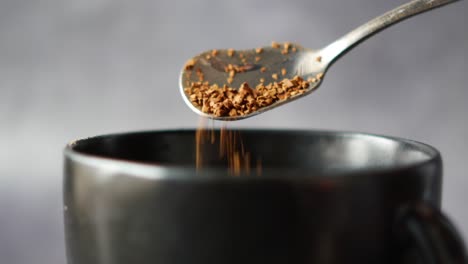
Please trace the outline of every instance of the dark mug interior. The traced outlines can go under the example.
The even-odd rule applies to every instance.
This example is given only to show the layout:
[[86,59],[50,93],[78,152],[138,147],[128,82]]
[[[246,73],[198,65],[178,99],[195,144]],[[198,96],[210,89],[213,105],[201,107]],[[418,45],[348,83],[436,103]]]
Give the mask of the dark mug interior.
[[[360,133],[295,131],[265,130],[245,130],[231,132],[236,138],[238,150],[249,154],[252,161],[249,166],[253,169],[260,161],[263,168],[272,171],[277,170],[290,171],[304,170],[309,175],[331,175],[338,172],[347,174],[356,172],[392,170],[410,167],[433,161],[439,158],[437,150],[427,145],[413,141]],[[196,161],[196,137],[193,131],[186,131],[175,132],[171,131],[154,133],[148,132],[91,138],[74,145],[73,151],[83,154],[135,163],[143,163],[166,168],[194,168]],[[227,171],[228,163],[226,156],[220,157],[219,131],[215,130],[214,140],[212,143],[209,129],[205,135],[205,139],[201,144],[202,166],[208,170],[216,168],[221,175],[223,170]],[[265,177],[272,176],[265,173]]]
[[[196,167],[196,132],[191,130],[130,133],[102,136],[72,142],[65,150],[65,170],[64,195],[68,263],[108,264],[133,263],[163,263],[167,264],[204,263],[305,263],[416,263],[420,260],[436,263],[459,263],[446,261],[466,261],[463,243],[446,218],[439,213],[442,176],[442,163],[438,151],[432,147],[415,141],[361,133],[278,130],[238,130],[245,151],[253,160],[261,160],[262,172],[254,171],[257,163],[251,162],[250,168],[235,176],[227,168],[227,160],[219,156],[219,131],[215,131],[213,144],[207,139],[203,145],[203,160],[201,169]],[[423,250],[430,244],[432,250]]]

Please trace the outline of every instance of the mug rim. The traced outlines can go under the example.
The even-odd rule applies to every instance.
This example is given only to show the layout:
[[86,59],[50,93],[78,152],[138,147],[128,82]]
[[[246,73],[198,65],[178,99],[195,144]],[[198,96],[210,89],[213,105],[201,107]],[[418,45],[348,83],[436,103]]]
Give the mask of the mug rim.
[[[105,170],[110,170],[130,176],[151,179],[178,179],[191,180],[224,179],[245,180],[254,179],[258,180],[276,178],[269,176],[272,171],[278,172],[278,168],[270,169],[267,167],[261,168],[265,175],[258,177],[244,177],[240,176],[226,177],[219,177],[220,174],[228,174],[226,168],[205,167],[202,172],[196,172],[197,177],[193,177],[186,174],[187,170],[196,171],[195,163],[193,166],[153,163],[149,163],[140,161],[102,156],[81,152],[74,149],[77,145],[93,139],[115,137],[131,135],[146,134],[173,133],[175,134],[196,132],[196,128],[183,128],[181,129],[170,129],[148,130],[121,132],[105,134],[74,140],[65,145],[63,153],[66,162],[71,161],[78,164]],[[378,168],[365,168],[349,171],[344,171],[333,173],[332,178],[337,178],[367,175],[384,174],[416,169],[423,167],[430,164],[442,161],[440,152],[434,147],[428,144],[418,141],[404,138],[373,133],[352,131],[334,130],[298,129],[239,128],[234,130],[242,132],[258,132],[295,133],[299,133],[312,135],[332,135],[338,137],[362,137],[384,139],[400,143],[408,144],[414,147],[419,151],[429,156],[421,161],[415,161],[405,164],[398,164],[390,167]],[[325,178],[330,179],[331,175],[318,175],[313,178]],[[291,168],[283,170],[286,172],[291,172]]]

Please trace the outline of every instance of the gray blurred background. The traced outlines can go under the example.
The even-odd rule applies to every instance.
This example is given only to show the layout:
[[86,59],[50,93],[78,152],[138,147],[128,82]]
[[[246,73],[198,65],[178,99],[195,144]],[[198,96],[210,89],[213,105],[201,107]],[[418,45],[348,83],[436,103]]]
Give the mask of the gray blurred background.
[[[297,42],[307,47],[320,48],[362,23],[407,1],[368,0],[220,1],[78,0],[74,1],[44,0],[0,0],[0,262],[7,264],[65,264],[61,193],[62,148],[69,140],[105,133],[135,130],[196,127],[198,119],[184,104],[179,94],[177,84],[178,73],[186,59],[204,50],[215,48],[252,48],[269,44],[272,40]],[[315,94],[275,110],[250,119],[229,124],[233,127],[278,127],[366,131],[415,139],[434,145],[442,152],[445,163],[443,209],[468,239],[468,171],[468,143],[466,66],[468,39],[466,26],[467,2],[463,1],[408,20],[389,29],[360,45],[332,67],[323,85]]]

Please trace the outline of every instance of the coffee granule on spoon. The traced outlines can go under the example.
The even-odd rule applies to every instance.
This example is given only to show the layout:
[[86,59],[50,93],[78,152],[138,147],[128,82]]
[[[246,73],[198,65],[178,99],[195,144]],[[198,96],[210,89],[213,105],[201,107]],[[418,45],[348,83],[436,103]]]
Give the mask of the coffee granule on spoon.
[[305,81],[299,76],[296,76],[292,79],[283,79],[282,81],[270,83],[266,85],[262,82],[258,83],[255,88],[251,88],[247,83],[243,83],[238,89],[225,85],[222,88],[215,84],[211,85],[207,82],[192,82],[190,86],[185,88],[184,90],[192,104],[204,113],[213,115],[218,117],[227,116],[233,117],[247,115],[281,100],[285,100],[291,97],[305,93],[309,86],[309,82]]

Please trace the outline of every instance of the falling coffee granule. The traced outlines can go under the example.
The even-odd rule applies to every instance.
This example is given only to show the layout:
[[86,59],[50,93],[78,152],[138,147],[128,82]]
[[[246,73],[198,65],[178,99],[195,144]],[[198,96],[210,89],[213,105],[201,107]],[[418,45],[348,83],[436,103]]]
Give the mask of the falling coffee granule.
[[273,41],[271,45],[273,49],[274,48],[280,48],[280,44],[277,42]]
[[229,174],[235,176],[246,175],[250,175],[252,168],[258,177],[262,174],[262,163],[260,158],[256,158],[256,163],[251,154],[245,146],[239,131],[228,130],[225,124],[218,131],[214,131],[213,122],[211,130],[206,128],[207,118],[202,118],[195,135],[195,161],[197,171],[201,171],[205,166],[209,166],[208,160],[216,159],[213,157],[206,158],[207,155],[214,155],[208,150],[218,145],[219,153],[218,157],[221,161],[226,163]]

